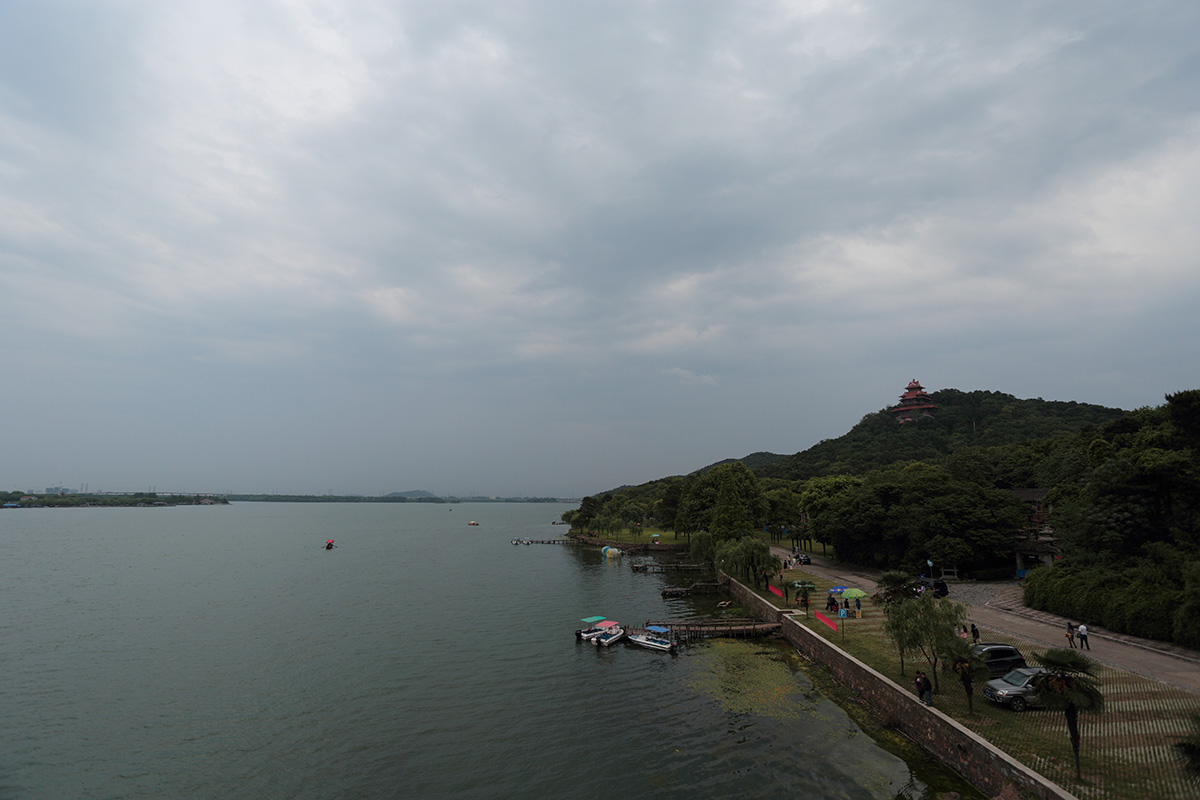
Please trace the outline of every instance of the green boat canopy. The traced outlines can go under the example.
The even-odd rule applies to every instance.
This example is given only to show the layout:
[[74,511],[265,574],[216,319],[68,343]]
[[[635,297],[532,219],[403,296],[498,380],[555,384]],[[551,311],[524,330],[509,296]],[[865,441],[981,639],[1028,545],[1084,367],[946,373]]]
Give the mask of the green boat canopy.
[[607,618],[603,616],[590,616],[592,617],[582,618],[580,621],[590,626],[602,621]]

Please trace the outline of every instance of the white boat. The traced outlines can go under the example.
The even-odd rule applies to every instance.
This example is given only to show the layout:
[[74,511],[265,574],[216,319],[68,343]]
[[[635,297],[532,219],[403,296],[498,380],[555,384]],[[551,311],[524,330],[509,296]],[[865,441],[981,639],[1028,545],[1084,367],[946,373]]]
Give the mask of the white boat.
[[652,625],[647,627],[645,633],[629,634],[629,640],[635,644],[652,649],[669,652],[674,652],[677,644],[669,638],[670,630],[660,626]]
[[[581,619],[584,627],[575,631],[576,639],[585,641],[593,639],[604,633],[607,629],[603,627],[599,627],[599,623],[604,622],[606,618],[602,616],[594,616]],[[514,544],[519,543],[514,539]]]
[[605,629],[601,634],[590,640],[593,644],[599,646],[609,646],[616,643],[625,637],[625,631],[618,622],[610,620],[606,620],[596,625]]

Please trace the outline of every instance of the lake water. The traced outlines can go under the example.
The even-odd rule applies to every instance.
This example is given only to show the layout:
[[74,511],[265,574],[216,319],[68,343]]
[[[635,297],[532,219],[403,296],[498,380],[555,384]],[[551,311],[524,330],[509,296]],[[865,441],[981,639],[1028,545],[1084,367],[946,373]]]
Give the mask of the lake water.
[[594,549],[543,545],[513,547],[511,537],[551,538],[565,529],[551,524],[568,506],[552,504],[241,504],[229,506],[125,509],[26,509],[1,511],[0,658],[4,679],[0,721],[0,798],[581,798],[620,793],[630,797],[934,798],[939,789],[965,790],[921,757],[906,762],[866,736],[842,710],[815,690],[787,648],[774,643],[715,641],[683,648],[677,656],[629,647],[595,648],[572,637],[580,618],[599,614],[630,622],[711,615],[715,598],[664,600],[659,593],[668,577],[632,572],[629,558],[608,562]]

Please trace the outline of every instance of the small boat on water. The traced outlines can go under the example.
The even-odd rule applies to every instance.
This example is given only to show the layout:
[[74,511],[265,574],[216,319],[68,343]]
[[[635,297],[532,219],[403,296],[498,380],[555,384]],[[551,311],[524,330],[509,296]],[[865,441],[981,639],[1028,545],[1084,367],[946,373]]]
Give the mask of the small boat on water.
[[676,652],[676,643],[670,639],[670,629],[661,626],[651,625],[646,628],[646,633],[630,634],[628,638],[633,644],[652,649],[669,652]]
[[618,622],[610,620],[606,620],[597,624],[597,627],[604,628],[604,632],[589,641],[598,646],[609,646],[616,643],[625,637],[625,631]]
[[[597,637],[605,632],[605,628],[599,627],[599,623],[604,622],[606,618],[603,616],[593,616],[579,620],[584,624],[583,628],[575,631],[577,640],[590,640]],[[515,539],[513,544],[518,544]]]
[[470,526],[477,526],[480,524],[476,521],[473,520],[468,522],[469,527]]

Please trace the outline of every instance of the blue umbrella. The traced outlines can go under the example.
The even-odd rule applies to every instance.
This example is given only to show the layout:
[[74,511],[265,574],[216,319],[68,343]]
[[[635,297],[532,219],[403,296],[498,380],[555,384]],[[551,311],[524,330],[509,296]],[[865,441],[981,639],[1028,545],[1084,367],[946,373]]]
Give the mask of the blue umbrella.
[[829,589],[829,593],[840,593],[846,590],[847,587],[843,586],[836,586]]

